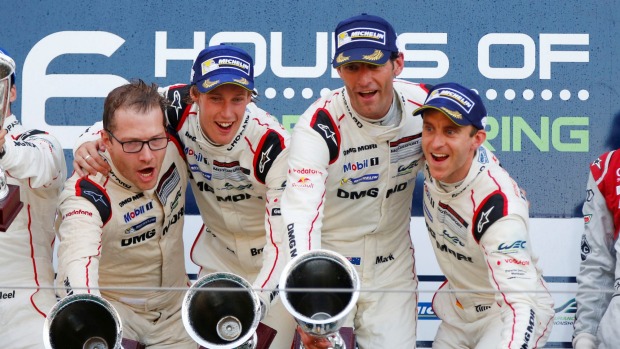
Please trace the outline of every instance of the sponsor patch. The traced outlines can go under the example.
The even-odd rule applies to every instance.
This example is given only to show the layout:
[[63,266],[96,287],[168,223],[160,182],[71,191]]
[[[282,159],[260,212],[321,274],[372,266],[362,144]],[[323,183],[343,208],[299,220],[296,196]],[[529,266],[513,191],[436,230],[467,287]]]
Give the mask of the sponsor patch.
[[314,186],[310,178],[303,176],[302,176],[295,182],[291,183],[291,187],[300,188],[313,188]]
[[329,150],[330,158],[330,165],[339,157],[340,137],[340,133],[327,109],[320,108],[315,113],[310,123],[310,127],[313,129],[324,139]]
[[166,205],[168,198],[180,182],[180,175],[177,169],[175,164],[173,163],[160,179],[156,189],[156,193],[162,204]]
[[587,257],[591,252],[591,248],[589,244],[585,235],[586,234],[582,235],[581,244],[581,260],[584,261],[585,261]]
[[243,181],[247,181],[246,175],[249,174],[249,170],[244,175],[244,169],[240,165],[239,161],[227,162],[222,162],[214,160],[212,165],[213,173],[213,179],[218,180],[229,180],[237,182]]
[[415,134],[417,135],[408,136],[392,142],[390,142],[390,163],[398,163],[402,161],[406,161],[413,157],[417,157],[421,156],[422,152],[421,138],[421,134]]
[[[459,91],[449,88],[439,88],[432,92],[428,97],[426,103],[434,99],[440,98],[441,99],[446,99],[456,103],[462,110],[469,114],[475,105],[475,102],[463,94]],[[458,112],[454,111],[454,114],[449,114],[458,119],[462,119],[462,116],[458,115],[457,117]]]
[[150,217],[145,220],[137,224],[130,227],[125,230],[125,234],[131,234],[136,232],[148,225],[156,222],[156,218],[154,217]]
[[153,209],[153,201],[149,201],[149,202],[137,208],[133,209],[133,211],[128,212],[123,215],[125,223],[127,223],[131,221],[144,213]]
[[347,260],[353,265],[357,265],[357,266],[361,265],[361,257],[346,257]]
[[379,174],[368,174],[360,177],[350,178],[342,178],[340,184],[343,185],[348,183],[353,184],[355,184],[363,182],[373,182],[378,180],[379,178]]
[[267,175],[271,167],[276,159],[285,147],[283,137],[273,130],[268,130],[262,138],[257,148],[257,152],[255,154],[253,162],[256,180],[257,179],[260,183],[265,184]]
[[98,211],[101,219],[104,225],[108,222],[112,214],[110,200],[106,192],[99,186],[93,182],[86,178],[80,178],[76,183],[76,196],[80,196],[86,199],[93,204]]
[[371,42],[379,44],[385,47],[386,43],[386,34],[384,31],[372,28],[357,27],[345,30],[337,35],[337,42],[338,48],[350,43],[357,42]]
[[452,207],[440,201],[438,205],[438,209],[439,217],[438,215],[439,222],[444,223],[449,230],[463,238],[467,236],[467,233],[469,225]]
[[238,70],[249,76],[251,69],[251,64],[248,62],[237,57],[225,55],[221,55],[208,60],[202,63],[201,68],[202,75],[221,69],[225,68]]
[[484,199],[474,214],[473,226],[472,228],[474,237],[478,243],[486,231],[494,222],[507,215],[507,200],[504,194],[498,190],[496,192],[491,194]]
[[82,215],[92,217],[92,212],[80,209],[77,209],[70,212],[69,212],[65,215],[64,215],[63,219],[70,217],[74,215]]
[[191,85],[180,85],[178,86],[174,86],[168,89],[166,96],[171,105],[166,108],[166,118],[174,129],[174,130],[178,130],[182,120],[185,119],[182,117],[189,113],[190,108],[192,104],[185,103],[189,94]]

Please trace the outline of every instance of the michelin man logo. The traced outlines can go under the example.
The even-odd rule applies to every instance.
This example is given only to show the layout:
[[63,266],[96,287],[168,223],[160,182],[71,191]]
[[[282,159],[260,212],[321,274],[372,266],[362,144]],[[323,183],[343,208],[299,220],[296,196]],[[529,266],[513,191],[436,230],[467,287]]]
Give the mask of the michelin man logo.
[[338,48],[339,48],[344,45],[351,42],[351,39],[348,33],[349,32],[343,32],[338,35]]
[[215,59],[209,59],[201,64],[202,75],[204,75],[215,70],[219,69],[219,65],[213,60]]

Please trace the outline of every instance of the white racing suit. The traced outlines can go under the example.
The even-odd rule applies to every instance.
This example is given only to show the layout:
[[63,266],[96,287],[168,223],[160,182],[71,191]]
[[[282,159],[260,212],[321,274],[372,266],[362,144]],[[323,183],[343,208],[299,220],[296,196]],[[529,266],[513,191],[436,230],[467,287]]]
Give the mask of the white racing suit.
[[[8,133],[3,151],[0,155],[0,166],[5,172],[8,184],[19,186],[20,200],[24,205],[6,232],[0,232],[0,329],[0,348],[43,348],[42,330],[46,315],[56,301],[54,290],[54,273],[52,261],[55,236],[54,229],[54,221],[58,197],[66,178],[66,166],[62,148],[57,139],[42,131],[24,129],[13,114],[5,119],[4,126]],[[49,287],[41,290],[37,287]]]
[[552,329],[554,315],[553,302],[537,264],[538,258],[533,254],[528,229],[528,204],[519,187],[499,164],[495,156],[484,147],[480,147],[477,151],[468,174],[461,185],[447,193],[430,175],[427,166],[424,171],[425,179],[423,206],[425,220],[433,248],[439,265],[447,280],[433,298],[433,310],[442,321],[435,338],[433,348],[543,348]]
[[177,132],[183,144],[190,172],[191,186],[204,224],[191,249],[191,260],[201,268],[199,276],[222,271],[233,273],[244,278],[257,290],[266,289],[258,294],[268,313],[262,322],[278,331],[271,347],[276,348],[289,348],[293,340],[296,322],[275,297],[281,272],[288,259],[283,243],[284,232],[280,210],[280,199],[286,183],[286,172],[289,135],[274,117],[252,103],[248,104],[241,126],[230,144],[214,145],[207,140],[200,126],[198,103],[187,103],[190,85],[174,85],[160,90],[172,103],[166,114],[169,123]]
[[[120,175],[109,159],[112,169],[107,177],[100,174],[83,178],[75,174],[68,180],[61,195],[59,208],[62,219],[58,232],[60,243],[58,253],[59,260],[57,282],[61,295],[87,293],[103,296],[117,309],[123,322],[123,337],[142,343],[148,348],[196,348],[197,344],[191,339],[185,330],[181,318],[181,306],[185,291],[173,290],[160,290],[159,288],[187,288],[189,284],[184,261],[183,229],[187,172],[180,145],[171,137],[156,186],[150,190],[142,191]],[[110,159],[106,151],[103,158]]]
[[[584,231],[581,241],[581,266],[577,276],[578,288],[576,297],[577,307],[573,344],[576,349],[602,348],[607,349],[618,347],[620,334],[620,299],[618,292],[620,288],[620,266],[619,262],[620,244],[618,237],[620,230],[620,151],[616,150],[604,154],[591,164],[587,187],[586,199],[583,206],[584,224]],[[615,293],[609,292],[615,289]]]
[[[409,233],[412,195],[418,170],[422,165],[421,133],[422,119],[418,116],[412,116],[412,112],[424,102],[428,90],[423,85],[394,80],[394,96],[401,119],[397,126],[381,126],[364,121],[352,108],[345,88],[340,88],[317,100],[301,117],[295,127],[290,147],[288,183],[282,201],[283,218],[287,229],[289,250],[292,257],[309,250],[324,249],[335,251],[348,258],[359,274],[362,289],[378,291],[361,292],[356,306],[344,326],[353,327],[360,349],[381,348],[414,348],[416,343],[417,301],[417,278],[414,261],[414,252]],[[401,292],[380,292],[382,291],[405,290]]]

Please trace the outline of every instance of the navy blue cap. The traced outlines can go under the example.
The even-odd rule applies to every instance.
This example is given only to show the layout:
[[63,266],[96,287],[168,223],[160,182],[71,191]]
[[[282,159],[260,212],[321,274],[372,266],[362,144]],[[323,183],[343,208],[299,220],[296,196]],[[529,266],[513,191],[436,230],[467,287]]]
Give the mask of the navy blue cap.
[[191,85],[196,85],[201,92],[207,93],[224,84],[235,84],[253,92],[254,86],[254,72],[253,61],[250,55],[245,51],[239,48],[229,45],[221,44],[203,49],[199,54],[193,65],[191,80]]
[[11,84],[13,85],[15,82],[15,73],[16,65],[13,59],[12,59],[7,51],[1,47],[0,48],[0,54],[4,56],[3,59],[10,65],[11,65],[13,69],[13,73],[11,75]]
[[335,32],[336,51],[331,65],[336,68],[343,64],[354,62],[361,62],[376,65],[383,65],[389,60],[391,53],[399,51],[396,42],[397,36],[391,24],[381,17],[363,14],[341,21],[337,26]]
[[460,126],[465,126],[472,125],[478,129],[484,129],[486,122],[487,112],[481,98],[476,92],[457,83],[444,83],[435,85],[431,88],[427,97],[424,105],[416,109],[412,115],[417,115],[428,109],[434,109],[440,111],[452,120],[456,124]]

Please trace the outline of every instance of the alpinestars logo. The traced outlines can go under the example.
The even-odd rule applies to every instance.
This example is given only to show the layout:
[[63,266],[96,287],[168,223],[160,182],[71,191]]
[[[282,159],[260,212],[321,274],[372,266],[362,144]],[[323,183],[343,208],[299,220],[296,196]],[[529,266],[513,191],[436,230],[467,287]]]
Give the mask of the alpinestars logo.
[[92,191],[90,191],[86,190],[88,191],[83,191],[84,194],[89,196],[92,197],[94,202],[100,202],[105,206],[107,207],[107,205],[103,199],[103,196]]
[[481,213],[481,217],[479,221],[477,226],[477,230],[479,233],[482,232],[484,225],[490,222],[488,217],[495,207],[493,206],[488,210],[484,212]]
[[179,118],[179,112],[182,108],[181,101],[181,96],[179,91],[177,90],[175,90],[173,94],[173,100],[171,104],[171,107],[175,108],[175,110],[177,118]]
[[273,147],[273,145],[271,145],[265,152],[261,153],[261,158],[259,162],[259,170],[261,173],[264,172],[265,165],[271,160],[269,157],[269,153],[270,153]]
[[332,131],[331,131],[329,127],[323,124],[318,124],[317,126],[324,132],[325,136],[325,138],[329,138],[330,139],[337,145],[337,142],[335,138],[335,133]]

